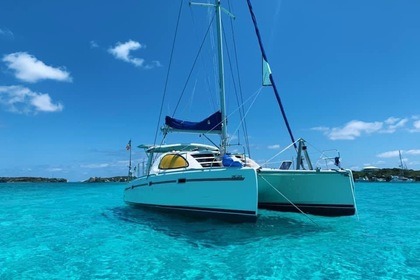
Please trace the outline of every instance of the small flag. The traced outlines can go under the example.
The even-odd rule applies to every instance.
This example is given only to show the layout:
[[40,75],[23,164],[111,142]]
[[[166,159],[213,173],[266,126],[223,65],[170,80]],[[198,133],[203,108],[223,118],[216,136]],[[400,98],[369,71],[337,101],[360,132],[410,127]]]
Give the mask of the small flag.
[[270,79],[271,71],[270,67],[268,63],[268,62],[263,59],[263,86],[271,86],[272,84]]
[[131,149],[131,141],[130,139],[127,145],[126,144],[126,149],[127,151]]

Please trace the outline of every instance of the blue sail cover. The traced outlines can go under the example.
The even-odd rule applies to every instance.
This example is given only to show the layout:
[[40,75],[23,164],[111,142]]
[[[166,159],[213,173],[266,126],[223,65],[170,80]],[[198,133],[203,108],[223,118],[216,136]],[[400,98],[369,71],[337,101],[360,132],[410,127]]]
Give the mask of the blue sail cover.
[[221,126],[222,121],[221,112],[219,111],[199,122],[193,122],[180,120],[172,118],[168,116],[165,117],[165,124],[171,128],[177,130],[196,132],[220,133],[222,125]]

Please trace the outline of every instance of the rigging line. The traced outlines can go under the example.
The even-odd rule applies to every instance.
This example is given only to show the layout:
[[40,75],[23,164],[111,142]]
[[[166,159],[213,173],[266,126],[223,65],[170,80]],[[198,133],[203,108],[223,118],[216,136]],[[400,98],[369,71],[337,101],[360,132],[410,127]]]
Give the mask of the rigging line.
[[239,128],[249,112],[252,107],[256,101],[258,97],[261,92],[263,87],[261,87],[252,95],[242,104],[236,109],[233,111],[227,116],[225,117],[227,118],[231,116],[237,111],[244,107],[245,103],[246,103],[255,95],[254,99],[251,104],[250,106],[243,117],[240,121],[240,123],[237,128],[232,135],[234,135],[238,132]]
[[207,135],[203,133],[204,134],[200,134],[200,137],[202,135],[204,137],[211,143],[216,147],[219,148],[217,144],[212,141]]
[[[212,87],[209,76],[210,76],[208,69],[210,69],[210,66],[208,66],[207,60],[201,60],[201,61],[203,65],[203,70],[204,68],[206,73],[205,83],[207,84],[206,91],[207,89],[207,96],[209,96],[209,101],[212,105],[212,109],[214,110],[219,107],[218,106],[215,101],[212,94],[208,94],[209,93],[210,93],[209,89]],[[195,40],[198,41],[198,33],[197,26],[194,14],[192,8],[189,9],[192,21],[192,25],[194,30]],[[211,36],[210,44],[213,49],[214,49],[214,43],[213,36]],[[207,56],[211,57],[211,55],[215,53],[213,52],[209,52],[203,56]],[[208,11],[209,9],[208,16],[208,20],[210,20],[211,13],[209,8]],[[214,75],[215,71],[215,70],[211,71]]]
[[[247,103],[255,94],[255,96],[254,100],[252,104],[253,104],[261,91],[263,87],[261,87],[254,93],[241,105],[227,116],[225,117],[227,118],[233,115],[240,107],[245,105],[245,103]],[[216,124],[213,128],[202,134],[203,135],[210,132],[214,130],[214,128],[221,124],[222,122],[221,120],[220,122]]]
[[[238,84],[241,101],[242,103],[244,102],[243,95],[241,79],[238,56],[237,53],[237,47],[236,42],[234,29],[233,20],[234,19],[230,18],[230,23],[232,35],[234,50],[235,60],[236,70],[238,78]],[[247,123],[243,121],[243,127],[245,138],[245,142],[249,157],[251,157],[250,145],[249,144],[248,134]],[[231,1],[228,1],[229,10],[233,12],[233,9],[231,5]],[[242,113],[244,114],[244,110]]]
[[[325,151],[323,151],[319,150],[318,148],[305,140],[305,144],[308,146],[309,146],[317,152],[320,154],[318,155],[320,155],[316,163],[317,163],[321,160],[323,160],[325,159],[321,158],[322,154],[323,156]],[[329,166],[328,167],[328,162],[326,162],[325,167],[328,168]],[[314,153],[310,153],[313,155],[314,155]],[[339,153],[338,149],[337,152]]]
[[293,143],[292,143],[282,150],[273,156],[262,164],[262,165],[266,165],[268,163],[273,159],[288,149],[294,145],[297,141]]
[[[257,92],[254,99],[251,104],[247,111],[245,113],[240,123],[243,123],[247,115],[252,107],[256,101],[258,97],[261,92],[263,87],[260,87],[260,88]],[[237,129],[234,131],[233,135],[236,134],[239,129],[240,124]],[[241,106],[243,109],[244,104],[242,104],[238,110],[240,110]],[[232,114],[234,113],[233,111]]]
[[[237,105],[239,109],[240,119],[243,119],[243,112],[240,100],[239,101],[238,93],[237,89],[234,75],[233,70],[231,58],[228,45],[227,40],[224,40],[226,52],[227,54],[231,74],[232,78],[232,83],[233,85],[236,98]],[[222,29],[224,37],[227,38],[226,34],[225,36],[225,30],[223,25],[223,29]]]
[[[269,78],[271,83],[279,106],[286,126],[290,137],[292,141],[294,144],[295,149],[297,149],[297,147],[295,143],[294,137],[289,124],[284,108],[282,104],[280,96],[277,90],[277,88],[272,74],[270,72]],[[263,58],[264,59],[267,64],[268,60],[263,46],[261,37],[257,23],[257,22],[250,0],[247,0],[248,6],[254,26],[260,48]]]
[[192,91],[192,95],[190,99],[190,104],[189,102],[188,107],[189,111],[191,111],[191,109],[193,106],[193,104],[192,104],[195,97],[197,84],[197,81],[198,83],[197,78],[194,83],[194,85]]
[[[238,94],[238,90],[236,86],[235,77],[233,72],[232,61],[230,55],[229,49],[229,45],[227,44],[227,40],[225,40],[226,53],[228,58],[231,76],[232,76],[232,82],[235,93],[236,99],[236,103],[238,104],[239,112],[239,116],[241,120],[240,124],[241,124],[245,134],[246,132],[244,125],[245,123],[245,118],[244,114],[245,114],[241,101],[244,99],[240,100]],[[225,38],[228,38],[225,34],[225,30],[223,27],[223,33]],[[249,146],[246,146],[248,154],[250,153]],[[240,129],[238,128],[233,135]],[[246,140],[249,137],[245,137]],[[244,135],[247,136],[247,134]],[[247,144],[248,140],[246,143]]]
[[154,140],[154,145],[156,144],[157,134],[158,136],[159,127],[162,115],[163,107],[167,91],[168,82],[169,78],[169,75],[173,59],[173,55],[175,47],[175,44],[177,36],[180,19],[181,12],[182,10],[183,0],[180,0],[180,4],[179,8],[177,21],[172,46],[168,68],[167,75],[166,73],[166,78],[164,87],[164,91],[163,95],[160,109],[159,116],[156,128]]
[[304,212],[296,205],[290,200],[282,193],[275,187],[266,179],[261,175],[259,175],[263,180],[279,194],[285,199],[294,207],[307,218],[313,223],[317,226],[319,226],[316,222],[309,217],[309,215]]
[[[204,68],[209,71],[206,77],[207,85],[208,99],[211,100],[213,106],[211,110],[216,110],[221,107],[219,98],[219,94],[214,94],[214,90],[218,91],[219,87],[219,79],[218,72],[219,74],[218,61],[217,63],[218,57],[218,53],[217,48],[216,37],[214,34],[215,30],[212,28],[210,31],[210,48],[211,49],[207,48],[207,53],[206,57],[210,58],[212,59],[205,59],[201,60],[206,63],[204,64],[209,66]],[[209,18],[212,13],[212,9],[207,9],[207,14]],[[206,2],[210,4],[210,0]]]
[[172,115],[173,118],[179,106],[181,100],[184,94],[188,83],[191,77],[193,71],[197,62],[199,56],[203,47],[204,43],[211,28],[215,15],[214,13],[213,16],[208,27],[202,42],[200,46],[189,74],[185,83],[179,99]]
[[322,151],[320,150],[316,147],[307,141],[305,139],[305,143],[310,146],[314,149],[321,154],[322,154]]

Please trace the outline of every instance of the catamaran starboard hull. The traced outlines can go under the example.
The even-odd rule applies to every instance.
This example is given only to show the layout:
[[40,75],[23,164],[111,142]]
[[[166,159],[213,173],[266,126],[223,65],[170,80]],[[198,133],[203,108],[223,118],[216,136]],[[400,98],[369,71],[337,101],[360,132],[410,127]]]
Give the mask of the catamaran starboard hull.
[[258,202],[259,208],[287,212],[305,212],[303,213],[325,216],[347,216],[355,214],[354,184],[351,170],[284,170],[262,169],[258,172],[259,196]]
[[258,214],[258,188],[256,171],[251,168],[215,168],[211,169],[191,170],[184,171],[168,172],[141,177],[130,182],[128,187],[124,190],[124,199],[126,203],[134,206],[152,208],[158,210],[164,210],[179,213],[179,212],[193,216],[202,216],[209,217],[231,221],[246,222],[255,222]]

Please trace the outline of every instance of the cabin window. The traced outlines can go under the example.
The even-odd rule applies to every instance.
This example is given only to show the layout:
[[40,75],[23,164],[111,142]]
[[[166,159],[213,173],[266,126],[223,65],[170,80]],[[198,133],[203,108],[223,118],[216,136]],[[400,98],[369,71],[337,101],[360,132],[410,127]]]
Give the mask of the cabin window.
[[166,154],[161,160],[159,164],[159,169],[164,169],[162,170],[171,169],[185,168],[189,166],[189,165],[186,159],[182,156],[178,154]]

